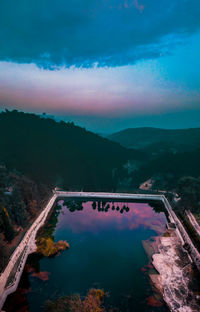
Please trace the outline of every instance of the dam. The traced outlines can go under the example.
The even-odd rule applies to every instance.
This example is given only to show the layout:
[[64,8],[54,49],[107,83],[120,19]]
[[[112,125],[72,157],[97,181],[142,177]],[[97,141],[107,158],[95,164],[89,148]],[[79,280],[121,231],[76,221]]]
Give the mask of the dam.
[[195,262],[196,266],[200,269],[199,254],[181,223],[172,209],[167,199],[164,195],[142,194],[107,193],[85,192],[74,192],[54,191],[54,193],[50,199],[47,205],[41,213],[34,223],[27,232],[24,238],[14,252],[9,261],[8,265],[2,273],[0,277],[0,307],[2,307],[8,295],[16,290],[27,259],[28,255],[36,250],[35,239],[38,229],[44,224],[47,217],[50,211],[55,204],[60,198],[66,200],[71,198],[87,200],[97,200],[100,198],[110,202],[119,200],[120,201],[161,201],[164,205],[169,217],[170,222],[175,225],[177,234],[180,238],[182,242],[182,245],[186,243],[190,245],[190,253],[191,261]]

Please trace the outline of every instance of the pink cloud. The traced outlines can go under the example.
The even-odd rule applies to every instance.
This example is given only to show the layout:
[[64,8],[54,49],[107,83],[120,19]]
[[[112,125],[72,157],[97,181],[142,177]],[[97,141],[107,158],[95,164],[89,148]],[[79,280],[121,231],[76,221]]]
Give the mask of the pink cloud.
[[129,6],[127,2],[127,0],[125,0],[124,3],[124,7],[126,8],[130,7]]
[[185,89],[183,90],[177,85],[170,83],[164,79],[159,71],[155,70],[155,64],[151,61],[131,66],[125,66],[113,68],[97,68],[81,69],[61,67],[53,70],[39,68],[34,64],[20,64],[9,62],[0,62],[0,108],[6,108],[10,109],[14,108],[37,113],[44,111],[49,114],[76,116],[99,116],[103,117],[109,115],[113,118],[118,117],[134,116],[156,114],[176,109],[178,105],[183,108],[183,104],[191,106],[191,91],[189,94],[188,100],[186,103]]
[[[141,226],[152,229],[158,233],[163,233],[165,229],[166,218],[164,213],[156,213],[148,204],[136,203],[115,203],[115,207],[119,206],[121,210],[123,205],[127,205],[130,209],[128,213],[124,212],[122,215],[119,211],[112,211],[110,208],[108,212],[98,212],[92,209],[92,202],[83,203],[84,211],[76,211],[72,213],[68,211],[68,209],[63,210],[66,215],[67,213],[67,218],[61,218],[59,226],[63,226],[66,222],[73,232],[78,233],[90,229],[91,232],[95,233],[101,231],[106,227],[109,228],[111,224],[115,226],[118,230],[122,230],[126,229],[133,230]],[[112,203],[110,202],[110,207],[112,207]]]
[[134,0],[134,4],[136,8],[141,12],[139,13],[142,13],[144,9],[144,5],[140,4],[139,4],[138,0]]
[[142,13],[145,7],[142,3],[141,5],[138,0],[136,0],[129,2],[129,0],[125,0],[124,2],[124,6],[126,9],[131,7],[133,6],[138,10],[139,10],[140,13]]

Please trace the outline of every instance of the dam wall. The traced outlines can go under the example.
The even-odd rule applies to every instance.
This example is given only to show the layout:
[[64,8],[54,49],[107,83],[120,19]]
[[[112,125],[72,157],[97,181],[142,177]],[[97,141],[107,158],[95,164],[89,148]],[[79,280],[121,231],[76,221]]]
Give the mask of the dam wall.
[[[36,251],[36,245],[35,243],[36,235],[39,229],[45,222],[49,213],[53,206],[56,200],[66,198],[85,198],[96,199],[103,198],[112,200],[136,200],[147,201],[151,200],[162,201],[168,214],[169,220],[176,225],[176,231],[181,240],[182,244],[187,244],[188,248],[187,249],[191,259],[196,265],[200,272],[200,255],[190,238],[186,231],[181,222],[174,212],[169,202],[166,197],[162,194],[158,195],[150,194],[139,194],[117,193],[83,192],[75,192],[53,191],[53,195],[50,199],[46,206],[26,233],[23,239],[15,250],[10,258],[7,266],[4,271],[0,275],[0,310],[1,310],[8,295],[15,291],[17,289],[28,255]],[[9,278],[12,276],[13,274],[13,278]]]

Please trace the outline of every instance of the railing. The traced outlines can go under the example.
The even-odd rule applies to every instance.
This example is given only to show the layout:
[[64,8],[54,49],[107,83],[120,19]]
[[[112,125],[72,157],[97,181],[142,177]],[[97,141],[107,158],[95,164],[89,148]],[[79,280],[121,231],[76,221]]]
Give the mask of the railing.
[[[53,191],[53,195],[46,206],[37,218],[25,235],[23,239],[10,258],[9,262],[7,266],[0,276],[0,309],[1,309],[8,295],[16,290],[28,256],[31,253],[35,250],[35,245],[33,249],[33,245],[35,244],[35,238],[38,230],[44,223],[49,213],[55,202],[57,198],[70,197],[94,198],[121,199],[158,200],[163,202],[166,209],[169,215],[170,221],[176,223],[176,230],[183,244],[186,243],[190,246],[189,254],[199,270],[200,270],[200,254],[194,246],[189,236],[183,226],[181,222],[176,215],[172,209],[171,206],[166,198],[163,194],[158,195],[156,194],[143,194],[139,193],[135,194],[121,193],[89,192],[75,192]],[[14,279],[12,283],[6,287],[7,280],[17,260],[21,255],[23,251],[24,251]]]
[[188,244],[189,248],[188,249],[189,254],[196,265],[199,271],[200,271],[200,254],[194,245],[188,234],[183,225],[172,209],[171,206],[165,196],[163,196],[163,202],[165,205],[166,209],[167,209],[172,221],[175,223],[178,230],[185,244]]
[[[10,258],[7,266],[1,274],[0,277],[0,309],[1,309],[6,299],[7,295],[15,291],[18,285],[21,275],[23,271],[26,260],[29,254],[33,252],[35,249],[35,239],[38,229],[42,226],[45,221],[47,216],[53,205],[58,195],[54,194],[51,198],[46,206],[29,229],[25,235],[23,239],[15,250]],[[14,282],[6,287],[6,284],[9,277],[11,273],[14,268],[15,263],[16,263],[20,256],[22,256],[20,263],[19,267],[18,265],[19,270],[16,271],[16,275],[14,279]],[[25,249],[25,251],[23,255],[22,254]],[[34,244],[34,249],[33,247]]]

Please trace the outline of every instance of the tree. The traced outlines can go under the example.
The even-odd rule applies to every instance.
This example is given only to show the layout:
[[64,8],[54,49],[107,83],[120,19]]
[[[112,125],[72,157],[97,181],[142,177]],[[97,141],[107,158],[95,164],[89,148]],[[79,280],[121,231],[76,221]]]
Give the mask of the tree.
[[181,201],[179,205],[182,205],[184,209],[188,209],[198,212],[196,211],[200,211],[200,179],[188,176],[187,176],[180,178],[178,185],[177,192],[181,198]]
[[6,245],[6,243],[4,239],[4,235],[2,234],[0,234],[0,252],[1,250],[0,255],[0,271],[2,271],[2,270],[5,266],[7,264],[9,253],[8,254],[8,249]]
[[15,232],[14,231],[12,224],[11,224],[9,216],[7,211],[5,207],[2,207],[1,212],[2,222],[3,220],[4,232],[5,238],[9,241],[11,241],[14,237]]

